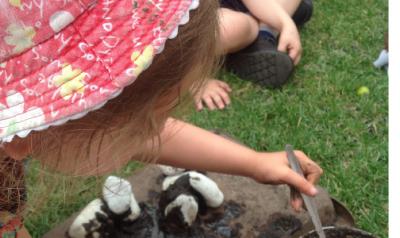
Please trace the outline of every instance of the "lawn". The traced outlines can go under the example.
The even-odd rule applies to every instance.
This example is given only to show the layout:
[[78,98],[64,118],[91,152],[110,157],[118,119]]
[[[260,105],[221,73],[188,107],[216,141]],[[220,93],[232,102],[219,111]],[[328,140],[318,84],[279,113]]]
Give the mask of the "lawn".
[[[224,111],[214,111],[190,112],[184,116],[187,120],[207,129],[220,128],[254,149],[272,151],[283,150],[285,144],[289,143],[302,150],[321,165],[325,172],[320,182],[332,195],[346,204],[356,218],[358,227],[371,232],[380,237],[388,237],[388,79],[386,71],[375,69],[372,64],[383,46],[384,32],[388,31],[388,2],[383,0],[350,0],[346,1],[316,0],[313,19],[301,31],[302,41],[304,50],[302,60],[289,84],[278,90],[268,90],[243,81],[228,73],[222,73],[221,77],[233,87],[232,105]],[[50,192],[44,188],[44,184],[51,187],[52,175],[46,175],[41,179],[37,174],[38,166],[33,163],[29,176],[29,198],[32,204],[40,200],[45,190],[48,201],[40,206],[29,207],[26,224],[35,237],[39,237],[55,225],[83,206],[100,192],[95,178],[85,180],[66,178],[63,184],[76,186],[75,192],[65,192],[62,186],[53,187]],[[120,171],[120,175],[129,175],[138,165],[134,163]],[[362,86],[370,88],[370,94],[362,96],[357,95],[357,89]]]

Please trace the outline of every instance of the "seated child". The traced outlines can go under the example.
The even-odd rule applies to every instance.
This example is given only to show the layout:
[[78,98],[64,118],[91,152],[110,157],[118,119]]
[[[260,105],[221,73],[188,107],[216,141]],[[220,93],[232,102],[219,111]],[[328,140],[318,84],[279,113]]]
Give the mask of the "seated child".
[[[300,37],[297,28],[306,23],[311,17],[313,9],[312,0],[277,0],[269,1],[247,0],[220,0],[221,5],[218,13],[220,21],[219,54],[227,54],[225,65],[227,69],[237,74],[240,78],[251,81],[266,87],[273,88],[279,87],[288,81],[295,65],[299,63],[302,51]],[[225,108],[230,102],[229,93],[232,91],[228,84],[222,81],[214,79],[209,79],[200,93],[195,94],[195,102],[197,110],[201,110],[205,106],[212,110]]]

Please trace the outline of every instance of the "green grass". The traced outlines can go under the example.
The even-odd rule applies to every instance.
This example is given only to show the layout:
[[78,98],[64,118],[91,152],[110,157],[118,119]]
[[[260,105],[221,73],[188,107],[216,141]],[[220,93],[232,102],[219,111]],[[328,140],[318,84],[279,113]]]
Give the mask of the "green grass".
[[[305,152],[322,166],[325,173],[320,182],[335,197],[344,202],[352,212],[356,219],[358,227],[371,232],[380,237],[388,237],[388,80],[386,72],[373,68],[372,63],[378,55],[383,45],[384,32],[388,31],[388,2],[383,0],[352,0],[344,1],[316,0],[314,15],[311,21],[301,32],[304,51],[302,60],[289,84],[278,90],[267,90],[243,81],[229,74],[223,74],[222,78],[233,87],[232,104],[226,111],[203,111],[186,115],[187,120],[207,129],[219,128],[232,135],[251,147],[260,150],[282,150],[285,144],[290,143]],[[39,237],[56,224],[75,212],[96,196],[99,191],[93,178],[79,182],[81,191],[70,194],[65,194],[62,187],[57,187],[49,196],[49,202],[37,209],[31,208],[26,221],[35,238]],[[37,199],[40,193],[41,185],[36,185],[35,171],[30,174],[30,199]],[[370,89],[370,94],[362,97],[357,95],[356,90],[363,85]],[[121,172],[126,175],[131,173],[137,165],[132,165]]]

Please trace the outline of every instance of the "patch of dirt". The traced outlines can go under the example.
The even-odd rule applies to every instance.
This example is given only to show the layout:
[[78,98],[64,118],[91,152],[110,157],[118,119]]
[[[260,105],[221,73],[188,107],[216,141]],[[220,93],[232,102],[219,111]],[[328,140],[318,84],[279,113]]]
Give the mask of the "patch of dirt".
[[[375,238],[375,237],[365,232],[355,229],[348,228],[342,227],[344,228],[333,228],[327,229],[324,231],[326,236],[326,238]],[[311,233],[303,237],[306,238],[319,238],[318,234],[315,231]]]

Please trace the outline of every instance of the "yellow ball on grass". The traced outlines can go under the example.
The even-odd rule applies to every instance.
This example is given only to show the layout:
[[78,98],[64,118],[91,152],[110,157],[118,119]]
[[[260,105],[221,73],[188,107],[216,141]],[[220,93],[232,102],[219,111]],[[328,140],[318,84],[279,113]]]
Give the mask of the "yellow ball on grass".
[[369,91],[368,87],[364,86],[360,87],[357,91],[357,93],[360,97],[361,96],[369,94],[370,91]]

